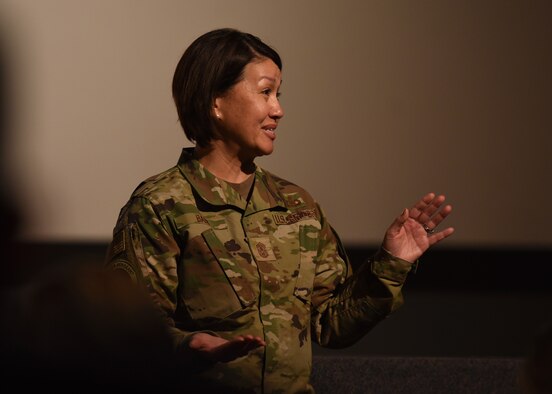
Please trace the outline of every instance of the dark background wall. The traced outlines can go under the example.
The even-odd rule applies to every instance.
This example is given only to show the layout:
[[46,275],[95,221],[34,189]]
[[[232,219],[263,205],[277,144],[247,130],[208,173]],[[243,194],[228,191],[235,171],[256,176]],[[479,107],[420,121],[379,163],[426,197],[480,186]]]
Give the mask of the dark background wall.
[[[552,306],[552,290],[550,283],[552,250],[516,249],[461,249],[439,248],[429,251],[421,260],[417,273],[410,276],[404,288],[405,305],[378,326],[354,347],[340,351],[351,354],[365,354],[428,356],[439,356],[522,357],[527,353],[536,333],[546,325],[552,324],[551,316]],[[365,249],[350,248],[350,253],[354,261],[360,261]],[[314,352],[329,353],[326,349],[317,348]]]
[[[470,249],[436,248],[423,257],[416,273],[410,276],[404,288],[405,305],[377,326],[356,345],[345,349],[324,349],[314,345],[314,354],[322,355],[462,356],[497,357],[523,357],[527,352],[536,333],[547,324],[551,324],[552,290],[550,286],[552,251],[543,249]],[[56,266],[73,266],[81,264],[102,264],[107,245],[103,243],[20,243],[15,246],[15,257],[11,269],[4,272],[4,280],[9,277],[12,284],[23,283],[46,273]],[[358,267],[376,249],[354,246],[348,246],[348,253],[354,267]]]

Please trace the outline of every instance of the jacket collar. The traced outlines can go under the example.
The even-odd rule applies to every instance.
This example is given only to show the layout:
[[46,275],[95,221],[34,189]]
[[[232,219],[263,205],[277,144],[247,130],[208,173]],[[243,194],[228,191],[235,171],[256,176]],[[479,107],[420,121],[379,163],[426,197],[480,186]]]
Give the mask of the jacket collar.
[[257,166],[254,174],[255,178],[253,187],[253,191],[248,202],[232,187],[228,183],[209,172],[199,161],[194,158],[193,152],[193,148],[184,148],[178,161],[178,167],[193,188],[201,198],[210,204],[218,206],[227,205],[231,205],[240,209],[247,215],[263,210],[279,207],[287,209],[285,201],[275,181],[270,174]]

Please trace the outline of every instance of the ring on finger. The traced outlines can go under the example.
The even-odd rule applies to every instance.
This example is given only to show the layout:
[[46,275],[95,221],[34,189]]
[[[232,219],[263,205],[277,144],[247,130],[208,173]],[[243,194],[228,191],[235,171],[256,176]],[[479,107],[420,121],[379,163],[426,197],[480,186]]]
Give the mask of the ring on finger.
[[435,229],[432,229],[427,226],[427,224],[423,224],[423,227],[427,234],[430,235],[434,233],[435,231]]

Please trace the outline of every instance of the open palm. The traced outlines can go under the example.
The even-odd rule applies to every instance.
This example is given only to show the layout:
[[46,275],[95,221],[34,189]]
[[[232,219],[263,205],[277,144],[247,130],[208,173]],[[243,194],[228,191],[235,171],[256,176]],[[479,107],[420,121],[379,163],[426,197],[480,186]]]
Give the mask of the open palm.
[[386,231],[383,243],[383,247],[393,255],[402,259],[413,262],[419,258],[428,248],[454,233],[454,228],[450,227],[435,233],[435,229],[452,211],[452,206],[444,204],[446,196],[442,195],[437,196],[433,193],[428,193],[411,208],[403,211],[401,215],[397,217]]

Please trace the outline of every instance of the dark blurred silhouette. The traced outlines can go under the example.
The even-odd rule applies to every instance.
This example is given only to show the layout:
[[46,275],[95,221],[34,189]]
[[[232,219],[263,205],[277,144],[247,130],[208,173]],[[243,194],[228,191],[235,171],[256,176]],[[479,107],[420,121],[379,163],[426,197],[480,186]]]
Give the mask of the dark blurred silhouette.
[[0,33],[0,182],[0,259],[1,263],[0,288],[0,380],[3,388],[28,388],[51,389],[75,392],[122,389],[126,392],[159,392],[174,387],[177,365],[174,361],[172,345],[165,322],[158,314],[150,298],[135,286],[103,268],[103,261],[69,261],[64,255],[53,261],[40,255],[15,240],[23,219],[17,206],[16,194],[9,181],[9,166],[4,155],[9,149],[6,145],[11,129],[13,103],[10,99],[14,86],[10,86],[10,59]]
[[175,364],[172,358],[172,344],[164,323],[149,300],[141,290],[113,274],[93,265],[84,264],[73,267],[59,266],[23,285],[13,288],[4,294],[2,310],[3,321],[1,335],[2,341],[1,348],[3,381],[10,381],[15,384],[56,388],[98,388],[155,389],[172,387]]
[[[0,215],[1,219],[0,224],[0,245],[2,266],[0,267],[4,270],[8,261],[14,257],[12,251],[12,243],[18,229],[21,219],[12,195],[13,189],[9,183],[7,176],[8,166],[5,158],[7,138],[9,132],[13,121],[11,115],[13,111],[9,111],[9,106],[12,89],[10,84],[9,71],[8,54],[6,50],[5,39],[1,27],[2,27],[0,19],[0,166]],[[6,283],[6,276],[2,275],[1,283]]]

